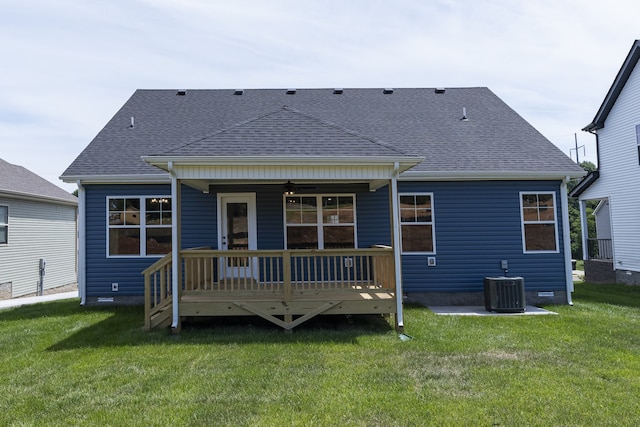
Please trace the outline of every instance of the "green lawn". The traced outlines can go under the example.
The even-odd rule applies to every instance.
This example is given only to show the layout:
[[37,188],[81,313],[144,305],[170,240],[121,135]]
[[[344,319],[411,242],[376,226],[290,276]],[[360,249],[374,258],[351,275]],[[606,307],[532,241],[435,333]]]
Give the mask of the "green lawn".
[[559,315],[508,317],[459,317],[437,316],[422,307],[406,307],[405,315],[406,332],[414,339],[402,342],[387,322],[378,317],[328,318],[308,323],[289,334],[256,318],[212,323],[186,324],[180,336],[172,336],[165,331],[144,333],[141,307],[81,308],[76,301],[55,302],[0,311],[0,425],[30,426],[34,425],[195,426],[286,426],[290,425],[383,426],[464,425],[497,426],[576,426],[593,425],[630,426],[640,425],[640,287],[577,285],[573,306],[550,306]]

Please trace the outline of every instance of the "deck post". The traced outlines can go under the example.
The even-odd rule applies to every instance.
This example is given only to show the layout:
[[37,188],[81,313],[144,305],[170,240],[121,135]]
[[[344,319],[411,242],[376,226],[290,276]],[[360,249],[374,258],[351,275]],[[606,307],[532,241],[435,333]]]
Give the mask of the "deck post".
[[150,274],[145,274],[144,277],[144,319],[145,325],[144,327],[145,331],[149,331],[151,328],[151,279]]
[[390,188],[391,229],[391,233],[394,256],[395,289],[396,297],[396,330],[402,333],[404,329],[403,312],[402,272],[401,265],[400,221],[400,217],[399,202],[397,180],[399,168],[399,163],[395,161],[393,174],[389,184]]

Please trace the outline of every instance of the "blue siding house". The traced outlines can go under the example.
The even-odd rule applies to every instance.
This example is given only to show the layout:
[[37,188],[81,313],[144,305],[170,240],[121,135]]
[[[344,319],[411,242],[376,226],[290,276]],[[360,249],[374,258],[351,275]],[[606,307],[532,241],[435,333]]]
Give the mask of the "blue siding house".
[[566,183],[584,172],[487,88],[411,88],[401,89],[137,90],[63,174],[62,180],[79,185],[80,235],[79,280],[82,303],[145,303],[145,327],[180,326],[181,319],[193,316],[258,315],[289,330],[318,314],[393,313],[398,329],[403,327],[402,304],[406,299],[431,305],[458,304],[483,305],[485,277],[523,277],[528,304],[571,303],[572,285]]

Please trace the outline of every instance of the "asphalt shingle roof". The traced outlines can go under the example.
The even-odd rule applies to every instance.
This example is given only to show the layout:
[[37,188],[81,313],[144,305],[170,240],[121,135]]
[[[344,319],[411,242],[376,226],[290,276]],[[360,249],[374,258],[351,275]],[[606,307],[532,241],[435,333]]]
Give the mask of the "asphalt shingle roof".
[[4,194],[18,195],[35,198],[41,198],[61,201],[67,203],[77,203],[77,198],[59,187],[23,167],[9,163],[0,158],[0,195]]
[[[307,155],[362,156],[409,155],[424,157],[424,161],[411,170],[481,173],[515,171],[525,172],[562,171],[577,173],[582,171],[568,157],[487,88],[474,88],[447,88],[444,93],[438,93],[432,88],[411,88],[395,89],[392,94],[383,94],[383,89],[344,89],[343,94],[334,94],[333,89],[303,89],[289,95],[285,89],[248,89],[241,95],[234,95],[234,90],[188,90],[185,95],[178,95],[176,90],[137,90],[62,175],[67,177],[104,175],[165,174],[161,170],[144,162],[141,155],[213,155],[222,156],[255,155],[292,156]],[[465,108],[468,121],[461,120]],[[130,127],[133,116],[134,126]]]

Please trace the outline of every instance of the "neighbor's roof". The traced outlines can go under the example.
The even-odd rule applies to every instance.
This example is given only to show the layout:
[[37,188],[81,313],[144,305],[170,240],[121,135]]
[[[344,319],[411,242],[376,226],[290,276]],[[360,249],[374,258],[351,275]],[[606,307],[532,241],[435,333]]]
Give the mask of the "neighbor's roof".
[[632,46],[623,64],[615,78],[613,83],[592,122],[583,128],[584,131],[591,131],[603,128],[606,120],[610,112],[627,82],[640,58],[640,40],[636,40]]
[[0,196],[19,197],[33,199],[43,199],[54,202],[66,204],[77,204],[77,198],[64,190],[34,173],[21,166],[12,164],[0,159]]
[[[144,162],[142,156],[308,156],[417,156],[425,159],[410,172],[440,174],[453,173],[488,176],[514,172],[580,176],[584,173],[562,152],[487,88],[448,88],[444,91],[431,88],[383,90],[379,89],[304,89],[293,92],[282,89],[216,90],[137,90],[63,174],[62,179],[72,180],[77,177],[154,175],[163,176],[165,172]],[[468,120],[462,120],[464,111]]]

